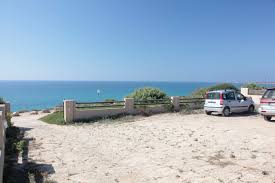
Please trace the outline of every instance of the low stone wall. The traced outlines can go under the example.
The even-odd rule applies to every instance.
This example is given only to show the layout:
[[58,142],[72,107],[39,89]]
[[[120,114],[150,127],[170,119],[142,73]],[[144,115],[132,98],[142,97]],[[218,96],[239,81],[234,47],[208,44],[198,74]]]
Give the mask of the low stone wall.
[[0,183],[2,183],[3,179],[3,174],[4,164],[5,148],[5,121],[6,123],[5,115],[5,111],[1,111],[0,109]]
[[[76,102],[73,100],[65,100],[64,103],[64,118],[65,122],[73,122],[77,121],[93,119],[97,118],[113,116],[125,114],[131,115],[144,114],[153,114],[167,112],[169,109],[163,106],[155,106],[135,107],[134,100],[135,99],[129,98],[125,98],[124,100],[125,102],[124,107],[120,108],[111,109],[89,109],[81,110],[76,108]],[[171,97],[171,104],[176,111],[180,110],[179,101],[179,97]]]
[[163,106],[155,106],[153,107],[148,107],[142,108],[144,107],[138,107],[134,109],[134,113],[132,114],[139,115],[137,114],[142,114],[146,115],[163,113],[168,112],[168,108],[166,108]]
[[[256,105],[260,105],[260,99],[261,101],[263,91],[258,92],[258,94],[256,94],[256,92],[250,92],[250,89],[246,88],[241,88],[241,92],[244,96],[249,97],[251,97],[254,102]],[[255,93],[254,95],[250,94],[252,93]]]
[[105,117],[114,116],[124,114],[128,113],[127,112],[125,108],[121,108],[123,109],[107,109],[101,110],[103,109],[86,110],[75,110],[75,112],[73,120],[74,121],[89,120],[89,119]]

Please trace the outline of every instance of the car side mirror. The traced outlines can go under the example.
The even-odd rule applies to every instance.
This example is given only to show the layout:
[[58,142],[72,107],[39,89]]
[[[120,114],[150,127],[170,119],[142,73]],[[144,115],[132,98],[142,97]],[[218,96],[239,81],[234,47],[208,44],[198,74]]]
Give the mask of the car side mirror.
[[247,99],[247,97],[244,97],[245,102]]

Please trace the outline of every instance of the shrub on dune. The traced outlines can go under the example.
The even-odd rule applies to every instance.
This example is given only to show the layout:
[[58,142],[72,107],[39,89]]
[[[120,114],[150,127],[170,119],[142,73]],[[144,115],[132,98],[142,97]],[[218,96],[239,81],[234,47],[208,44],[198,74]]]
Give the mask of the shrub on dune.
[[201,88],[195,91],[191,94],[193,98],[194,97],[204,97],[205,95],[208,91],[221,90],[232,90],[239,91],[239,90],[235,85],[227,83],[223,83],[221,84],[220,84],[206,88]]
[[128,96],[126,97],[133,98],[136,100],[150,100],[159,99],[163,99],[167,98],[167,94],[159,89],[157,88],[146,87],[144,88],[140,88],[136,90]]

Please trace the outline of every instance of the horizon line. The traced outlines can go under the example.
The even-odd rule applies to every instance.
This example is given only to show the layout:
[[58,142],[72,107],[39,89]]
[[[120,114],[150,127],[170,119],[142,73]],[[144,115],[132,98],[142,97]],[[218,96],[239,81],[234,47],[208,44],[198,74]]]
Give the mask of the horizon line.
[[[254,81],[252,82],[242,81],[189,81],[171,80],[32,80],[26,79],[21,80],[19,79],[13,80],[15,79],[7,80],[6,79],[2,80],[0,78],[0,82],[7,82],[12,81],[10,82],[16,81],[16,82],[20,81],[24,82],[50,82],[48,81],[53,82],[176,82],[197,83],[260,83],[262,82],[258,82]],[[264,82],[262,83],[266,83],[268,82]],[[271,83],[273,83],[272,81]]]

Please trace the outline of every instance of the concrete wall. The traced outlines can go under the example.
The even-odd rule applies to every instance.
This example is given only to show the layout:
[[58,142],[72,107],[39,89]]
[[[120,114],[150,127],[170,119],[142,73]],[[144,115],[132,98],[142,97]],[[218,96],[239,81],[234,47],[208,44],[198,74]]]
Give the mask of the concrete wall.
[[[72,122],[77,121],[86,120],[103,117],[116,116],[114,115],[128,114],[133,115],[146,113],[147,114],[151,114],[167,112],[168,110],[169,109],[162,106],[150,107],[135,107],[134,103],[134,99],[130,98],[126,98],[124,99],[125,103],[124,107],[116,109],[103,109],[97,108],[99,109],[85,110],[78,110],[76,107],[75,101],[71,100],[65,100],[64,103],[64,118],[65,122]],[[179,97],[171,97],[171,104],[175,110],[175,111],[179,111],[180,109],[179,101]]]
[[134,109],[134,113],[132,114],[139,115],[137,114],[142,114],[146,115],[146,114],[150,115],[151,114],[155,114],[164,113],[168,111],[168,109],[163,106],[155,106],[153,107],[147,107],[143,108],[143,107],[140,108],[138,107]]
[[250,95],[249,93],[249,89],[247,88],[241,88],[241,92],[244,96],[249,97],[253,98],[252,99],[256,105],[260,105],[260,100],[262,97],[262,95]]
[[4,163],[5,147],[5,132],[4,121],[6,121],[4,117],[5,116],[3,111],[0,111],[0,183],[2,183],[3,179],[3,175]]
[[114,116],[122,114],[126,114],[127,113],[125,108],[121,108],[123,109],[103,109],[85,110],[75,110],[75,113],[73,121],[89,120],[90,119],[104,117]]
[[8,127],[7,123],[6,118],[7,113],[6,106],[5,104],[1,104],[0,107],[0,111],[2,111],[2,115],[4,127],[7,128]]

